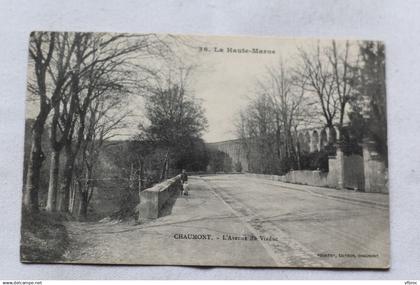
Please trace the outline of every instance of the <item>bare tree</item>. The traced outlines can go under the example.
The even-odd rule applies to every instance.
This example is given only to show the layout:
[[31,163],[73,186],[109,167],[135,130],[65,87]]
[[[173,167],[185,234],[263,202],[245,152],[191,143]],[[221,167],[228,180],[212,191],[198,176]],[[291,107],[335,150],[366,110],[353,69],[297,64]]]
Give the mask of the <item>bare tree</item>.
[[99,98],[105,96],[111,92],[120,92],[124,89],[128,92],[127,86],[133,85],[132,76],[136,67],[135,60],[142,55],[147,54],[150,47],[155,44],[156,39],[154,35],[147,35],[133,36],[122,34],[109,35],[99,34],[85,34],[85,40],[80,42],[80,51],[78,54],[76,62],[80,62],[80,66],[77,66],[72,74],[71,85],[70,89],[75,99],[76,104],[75,111],[76,116],[72,118],[67,117],[66,122],[71,122],[68,134],[64,139],[64,147],[66,155],[66,159],[63,172],[63,177],[59,193],[59,200],[58,207],[61,212],[68,212],[70,197],[70,187],[73,179],[75,159],[80,150],[85,137],[85,133],[87,126],[87,115],[94,102]]
[[[285,166],[288,169],[298,162],[298,154],[296,151],[297,140],[296,142],[293,132],[301,123],[302,118],[308,116],[307,110],[309,106],[305,100],[306,98],[304,88],[305,83],[304,79],[294,77],[289,68],[281,61],[278,67],[274,67],[268,68],[268,73],[270,85],[268,91],[272,99],[276,114],[276,136],[278,141],[282,140],[284,144],[284,155],[283,157],[287,162]],[[279,146],[279,153],[280,151],[280,143]]]
[[35,78],[34,83],[29,83],[28,87],[30,94],[35,96],[39,102],[39,110],[31,131],[31,147],[27,169],[27,173],[26,182],[23,200],[23,204],[26,209],[34,212],[38,211],[38,196],[40,177],[40,171],[45,157],[43,152],[41,143],[44,130],[44,126],[51,109],[57,102],[58,91],[60,86],[56,86],[56,90],[52,91],[47,88],[48,76],[48,69],[55,49],[56,33],[51,33],[33,32],[30,37],[29,54],[34,66],[33,74]]
[[352,85],[355,79],[355,74],[350,66],[357,64],[350,61],[352,57],[351,50],[351,46],[347,40],[342,46],[338,44],[333,40],[330,47],[325,46],[321,47],[319,41],[314,52],[309,52],[302,49],[299,50],[299,56],[301,60],[301,66],[295,70],[297,76],[305,80],[307,83],[305,87],[307,92],[314,93],[317,95],[319,107],[326,126],[332,130],[334,124],[338,125],[340,130],[343,126],[344,120],[346,112],[346,108],[353,93]]
[[267,71],[264,77],[258,80],[256,84],[256,98],[250,101],[248,107],[240,113],[240,119],[237,125],[237,130],[243,146],[246,151],[250,166],[256,171],[268,173],[281,173],[287,171],[291,168],[298,167],[299,159],[296,136],[294,132],[299,125],[308,114],[309,105],[306,99],[304,87],[305,83],[304,79],[295,77],[288,66],[281,60],[278,65],[267,67]]
[[295,70],[296,76],[302,79],[306,82],[305,91],[316,94],[323,118],[327,127],[332,128],[334,124],[334,120],[339,112],[339,107],[336,92],[336,82],[334,72],[329,61],[325,54],[325,49],[322,49],[318,41],[315,52],[309,52],[303,49],[298,50],[301,61],[301,65]]
[[77,209],[76,215],[81,219],[87,218],[87,209],[92,197],[95,187],[96,175],[95,171],[98,161],[99,155],[104,143],[110,139],[115,135],[114,131],[124,126],[124,119],[129,115],[129,111],[123,109],[127,102],[127,95],[116,93],[111,93],[106,96],[99,97],[90,105],[87,117],[87,122],[83,139],[78,156],[75,169],[75,181],[76,189],[71,190],[76,191],[75,195],[69,195],[74,200],[69,202],[74,205],[76,200],[79,204],[71,210]]
[[77,96],[78,90],[74,90],[77,88],[76,83],[77,72],[82,64],[83,56],[87,49],[86,43],[89,39],[89,34],[76,33],[72,34],[68,33],[57,34],[57,48],[56,57],[50,66],[49,70],[52,80],[52,84],[56,85],[59,81],[56,79],[65,78],[70,78],[70,80],[66,80],[66,84],[64,84],[57,102],[53,109],[53,114],[51,122],[50,137],[50,142],[52,151],[51,158],[47,204],[46,211],[55,211],[57,204],[57,195],[58,189],[60,154],[66,139],[69,135],[72,125],[74,114],[76,110]]
[[240,114],[240,121],[238,125],[239,129],[238,131],[242,139],[243,147],[246,149],[250,170],[261,173],[268,173],[276,171],[278,163],[278,157],[273,153],[276,153],[276,144],[275,140],[276,128],[276,115],[271,96],[267,93],[260,89],[254,99],[251,99],[247,107]]
[[331,50],[328,54],[328,58],[331,63],[333,71],[338,104],[339,108],[339,124],[340,128],[343,126],[344,118],[346,111],[346,107],[350,100],[353,92],[353,88],[352,87],[354,84],[356,74],[350,66],[358,66],[357,62],[355,63],[350,63],[349,56],[350,50],[350,46],[349,41],[345,41],[344,50],[341,52],[335,40],[333,40]]

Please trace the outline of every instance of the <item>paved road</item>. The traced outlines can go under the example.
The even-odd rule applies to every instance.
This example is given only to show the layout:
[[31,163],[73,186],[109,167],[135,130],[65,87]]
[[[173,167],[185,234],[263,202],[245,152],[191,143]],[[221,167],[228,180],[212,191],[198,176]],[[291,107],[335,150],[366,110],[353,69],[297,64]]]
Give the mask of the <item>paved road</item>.
[[166,215],[154,221],[139,225],[100,223],[68,223],[68,227],[72,238],[72,250],[67,253],[67,261],[83,263],[165,264],[242,266],[333,267],[384,267],[388,265],[388,195],[360,193],[295,185],[238,175],[219,175],[215,176],[190,177],[190,195],[178,198],[173,206],[167,210]]

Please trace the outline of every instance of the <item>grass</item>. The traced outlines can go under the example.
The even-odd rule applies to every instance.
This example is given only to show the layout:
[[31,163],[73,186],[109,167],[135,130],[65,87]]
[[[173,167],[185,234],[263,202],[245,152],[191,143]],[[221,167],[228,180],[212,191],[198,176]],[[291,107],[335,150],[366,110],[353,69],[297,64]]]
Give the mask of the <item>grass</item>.
[[22,213],[21,244],[21,262],[50,263],[62,260],[63,255],[67,249],[69,244],[69,240],[66,228],[61,222],[64,218],[58,214],[51,214],[43,212],[32,214],[29,213],[24,210]]

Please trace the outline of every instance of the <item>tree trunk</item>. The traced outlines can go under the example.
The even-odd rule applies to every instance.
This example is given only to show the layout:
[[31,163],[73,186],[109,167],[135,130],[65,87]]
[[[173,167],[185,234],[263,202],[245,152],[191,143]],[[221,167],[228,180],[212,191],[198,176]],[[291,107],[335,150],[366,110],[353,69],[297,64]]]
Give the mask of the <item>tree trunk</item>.
[[169,176],[170,175],[169,170],[170,170],[169,168],[170,158],[168,157],[166,164],[165,176],[164,179],[166,180]]
[[53,150],[52,154],[51,155],[51,161],[49,177],[49,185],[48,192],[47,205],[46,210],[50,212],[53,212],[57,210],[57,198],[58,186],[59,172],[60,150]]
[[79,201],[78,213],[77,214],[78,220],[86,220],[87,216],[88,202],[88,190],[84,191],[80,191],[78,192],[80,196]]
[[28,162],[28,166],[26,180],[25,191],[23,195],[23,204],[26,209],[32,212],[36,212],[39,210],[38,205],[38,197],[40,178],[40,172],[44,158],[44,155],[42,151],[42,136],[44,129],[44,125],[47,114],[45,116],[41,116],[42,112],[37,118],[32,129],[32,135],[31,150]]
[[69,209],[70,191],[71,184],[72,182],[73,172],[73,168],[75,159],[75,155],[73,153],[71,149],[71,145],[69,146],[66,145],[66,161],[63,174],[63,181],[61,185],[60,192],[59,211],[65,213],[67,213]]
[[76,197],[76,191],[77,193],[76,184],[78,184],[74,181],[73,180],[72,185],[70,188],[69,209],[69,213],[74,213]]
[[130,189],[134,188],[135,179],[135,175],[134,166],[132,162],[130,165],[129,183],[129,187]]
[[139,178],[138,176],[139,180],[139,184],[138,185],[139,191],[142,191],[144,188],[144,164],[143,160],[140,160],[139,163],[139,168],[138,172]]
[[277,157],[280,161],[281,159],[281,141],[280,143],[281,137],[281,131],[279,118],[277,113],[276,115],[276,151]]
[[160,180],[161,181],[165,180],[167,173],[166,174],[167,169],[167,165],[168,161],[169,149],[166,153],[163,164],[162,169]]
[[297,141],[297,148],[296,152],[297,160],[297,169],[300,170],[302,169],[301,160],[301,148],[300,143],[301,142]]

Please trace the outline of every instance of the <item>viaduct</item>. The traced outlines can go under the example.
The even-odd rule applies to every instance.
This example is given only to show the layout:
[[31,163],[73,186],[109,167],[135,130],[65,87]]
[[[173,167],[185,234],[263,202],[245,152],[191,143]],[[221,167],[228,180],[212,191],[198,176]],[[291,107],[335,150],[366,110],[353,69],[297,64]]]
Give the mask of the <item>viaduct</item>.
[[[382,158],[380,158],[374,149],[372,141],[363,142],[363,155],[354,155],[346,156],[338,145],[336,155],[329,157],[329,173],[319,173],[315,171],[301,170],[293,171],[279,180],[303,184],[318,186],[324,186],[342,189],[344,188],[361,190],[368,192],[388,192],[388,171]],[[312,152],[324,150],[328,144],[335,144],[340,139],[340,131],[337,127],[329,128],[310,128],[298,130],[295,136],[302,151]],[[220,142],[208,143],[208,146],[224,152],[229,155],[234,164],[240,162],[243,172],[249,172],[249,167],[248,160],[240,139],[235,139]]]
[[[302,151],[311,152],[323,150],[328,143],[334,143],[338,140],[339,136],[339,129],[335,127],[331,129],[327,128],[310,128],[299,130],[297,132],[297,137],[300,147]],[[247,172],[249,170],[247,157],[241,143],[241,139],[232,139],[234,140],[229,140],[211,143],[208,143],[207,145],[225,153],[228,154],[234,164],[239,162],[242,166],[243,171]]]

